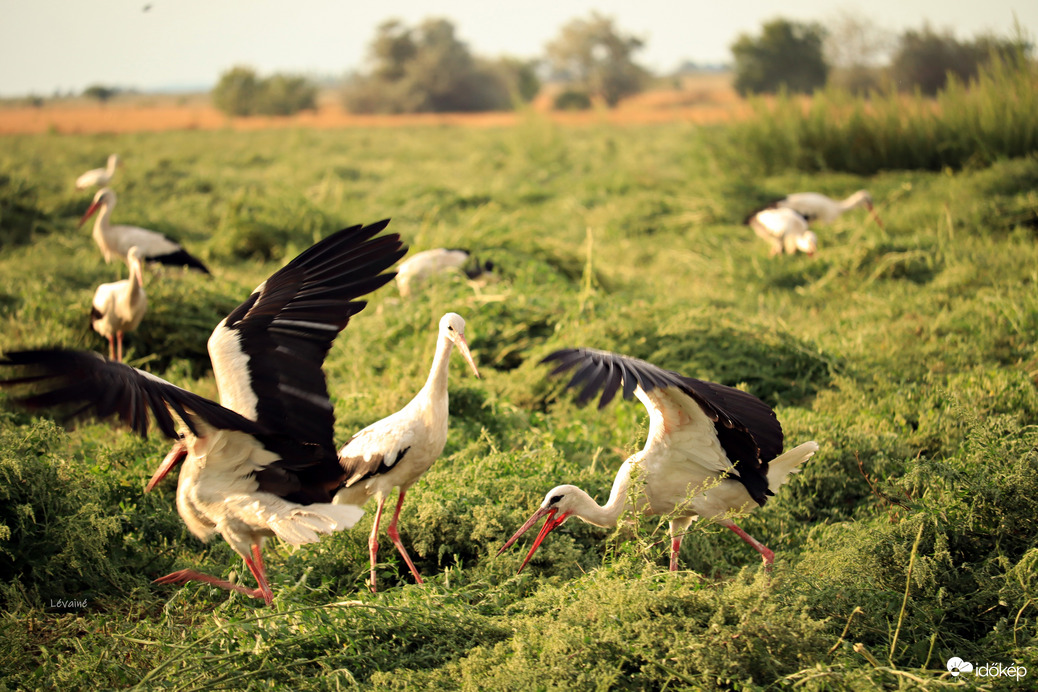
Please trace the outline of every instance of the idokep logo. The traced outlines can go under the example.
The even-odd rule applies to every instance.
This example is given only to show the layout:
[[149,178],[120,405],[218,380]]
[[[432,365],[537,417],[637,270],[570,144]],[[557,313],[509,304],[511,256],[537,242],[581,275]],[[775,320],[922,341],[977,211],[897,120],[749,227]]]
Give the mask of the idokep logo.
[[947,662],[947,668],[954,678],[964,673],[973,673],[977,678],[1011,677],[1019,681],[1027,675],[1027,670],[1024,666],[1012,665],[1006,666],[1000,663],[985,663],[975,667],[971,662],[965,661],[958,657],[952,657]]

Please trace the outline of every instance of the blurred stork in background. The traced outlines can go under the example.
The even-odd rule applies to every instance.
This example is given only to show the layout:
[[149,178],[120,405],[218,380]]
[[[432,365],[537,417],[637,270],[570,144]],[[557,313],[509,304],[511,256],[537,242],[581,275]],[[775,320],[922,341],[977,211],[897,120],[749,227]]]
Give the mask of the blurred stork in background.
[[883,229],[883,224],[875,210],[873,200],[868,191],[860,190],[842,200],[835,200],[823,194],[812,192],[793,193],[784,198],[777,200],[773,203],[775,207],[792,209],[800,214],[809,223],[829,224],[836,220],[842,214],[852,209],[862,207],[868,210],[870,217]]
[[416,253],[403,262],[398,269],[396,281],[401,296],[407,298],[422,283],[434,275],[450,271],[460,271],[470,280],[474,280],[495,270],[494,263],[489,260],[482,262],[473,256],[468,250],[458,249],[437,248]]
[[745,223],[753,229],[757,236],[771,244],[771,256],[782,254],[795,254],[798,250],[812,257],[817,250],[817,235],[809,230],[807,220],[792,208],[766,208],[753,213],[745,219]]
[[77,178],[76,183],[76,188],[82,190],[94,187],[103,187],[108,185],[115,175],[117,167],[123,166],[118,154],[112,154],[108,157],[106,167],[102,168],[93,169],[84,173]]
[[143,286],[144,282],[141,257],[138,249],[135,245],[128,250],[127,259],[130,278],[115,282],[103,284],[97,288],[92,302],[91,317],[91,327],[109,341],[109,358],[121,363],[123,356],[123,334],[136,329],[145,315],[147,308],[147,297]]
[[110,218],[116,203],[116,194],[109,188],[103,188],[96,193],[92,203],[79,221],[80,228],[92,215],[101,210],[94,224],[92,236],[102,252],[107,263],[115,256],[125,260],[130,247],[136,246],[144,262],[175,266],[183,266],[209,274],[208,268],[198,259],[189,253],[180,245],[163,234],[155,231],[133,226],[110,224]]

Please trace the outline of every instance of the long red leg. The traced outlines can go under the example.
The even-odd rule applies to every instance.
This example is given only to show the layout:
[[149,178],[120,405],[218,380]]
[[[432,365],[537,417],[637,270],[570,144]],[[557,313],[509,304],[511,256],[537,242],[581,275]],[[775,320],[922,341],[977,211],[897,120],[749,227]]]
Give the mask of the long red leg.
[[677,571],[678,567],[678,556],[682,540],[682,536],[680,534],[672,537],[670,567],[670,571]]
[[397,528],[397,524],[406,491],[401,489],[393,517],[387,531],[391,539],[406,563],[418,584],[424,583],[412,561],[407,551],[401,541]]
[[155,579],[153,583],[162,584],[182,584],[192,581],[201,581],[221,588],[238,592],[251,597],[266,599],[266,594],[260,589],[250,589],[213,576],[187,569],[184,569]]
[[267,606],[272,604],[273,595],[265,574],[265,568],[260,547],[258,543],[252,543],[252,550],[253,559],[245,558],[246,563],[256,580]]
[[115,350],[114,343],[114,338],[111,336],[108,337],[109,345],[109,356],[110,360],[116,360]]
[[117,335],[117,360],[122,363],[123,359],[123,334],[120,330]]
[[378,541],[377,536],[386,496],[380,496],[378,503],[378,507],[374,518],[372,530],[369,540],[370,570],[370,587],[373,593],[377,593],[376,578],[376,570],[378,546]]
[[752,537],[739,527],[733,523],[727,526],[745,541],[757,550],[762,556],[765,564],[765,568],[770,571],[772,565],[774,560],[774,552]]

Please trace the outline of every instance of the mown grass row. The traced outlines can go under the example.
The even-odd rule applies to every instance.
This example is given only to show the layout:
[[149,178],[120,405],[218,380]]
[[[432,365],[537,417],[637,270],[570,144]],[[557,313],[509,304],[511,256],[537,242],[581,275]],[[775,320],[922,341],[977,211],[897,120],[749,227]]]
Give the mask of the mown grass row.
[[[405,303],[390,285],[376,293],[334,346],[326,364],[340,439],[406,403],[426,377],[437,318],[449,309],[463,314],[484,378],[476,381],[456,362],[451,375],[451,434],[444,456],[409,493],[400,529],[428,584],[418,588],[392,552],[384,551],[378,597],[365,589],[369,521],[301,550],[268,549],[274,608],[200,584],[158,588],[149,580],[184,566],[225,576],[245,569],[221,540],[205,546],[188,534],[175,512],[172,481],[146,496],[141,488],[168,447],[161,439],[138,440],[102,424],[65,431],[49,420],[0,407],[0,681],[9,688],[511,688],[709,689],[938,687],[948,682],[947,658],[1022,664],[1038,672],[1034,504],[1038,497],[1038,235],[1035,230],[1037,158],[1001,160],[984,170],[817,175],[788,171],[749,180],[711,156],[703,140],[724,135],[683,126],[561,128],[533,119],[515,129],[217,133],[11,138],[0,151],[14,201],[32,213],[0,218],[0,349],[55,344],[104,350],[85,318],[93,287],[121,272],[102,263],[87,230],[74,228],[90,197],[70,189],[74,176],[116,150],[126,159],[115,218],[171,232],[211,265],[216,276],[149,276],[152,310],[128,342],[130,362],[207,396],[217,396],[202,345],[219,318],[289,257],[334,228],[388,216],[413,247],[470,246],[502,267],[500,281],[478,288],[451,277]],[[621,458],[640,447],[647,426],[639,404],[616,402],[603,411],[578,409],[536,362],[554,348],[582,345],[619,350],[695,376],[744,387],[776,407],[790,444],[815,438],[822,450],[767,506],[739,523],[779,556],[769,578],[752,550],[718,527],[695,526],[682,547],[682,573],[666,572],[666,523],[642,517],[612,532],[572,521],[554,533],[520,576],[521,546],[496,559],[492,555],[556,483],[573,482],[603,500]],[[776,259],[738,220],[760,200],[794,189],[846,192],[870,188],[887,228],[851,214],[820,232],[820,256]],[[87,600],[87,608],[51,607],[61,600]]]
[[864,100],[834,86],[816,93],[806,104],[804,98],[785,93],[772,100],[758,97],[752,101],[754,117],[732,125],[718,148],[729,165],[765,173],[794,169],[808,172],[839,171],[862,175],[897,169],[926,170],[987,166],[1000,158],[1022,156],[1038,152],[1038,121],[1034,117],[1038,103],[1038,66],[1020,57],[1010,61],[995,57],[981,69],[978,77],[967,84],[950,76],[948,86],[933,99],[918,94],[906,95],[893,89]]

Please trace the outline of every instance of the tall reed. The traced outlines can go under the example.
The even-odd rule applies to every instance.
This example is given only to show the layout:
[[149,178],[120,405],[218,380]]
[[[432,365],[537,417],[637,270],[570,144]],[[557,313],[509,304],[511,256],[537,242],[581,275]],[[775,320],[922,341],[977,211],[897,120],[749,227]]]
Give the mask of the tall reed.
[[997,159],[1024,156],[1038,150],[1038,68],[1021,56],[1006,59],[995,55],[968,84],[950,75],[948,85],[933,99],[919,93],[905,94],[891,90],[864,99],[832,86],[807,99],[782,92],[776,97],[756,97],[751,100],[753,118],[732,125],[714,147],[722,164],[770,174],[789,169],[808,171],[839,171],[867,175],[886,169],[912,169],[933,170],[989,165]]

